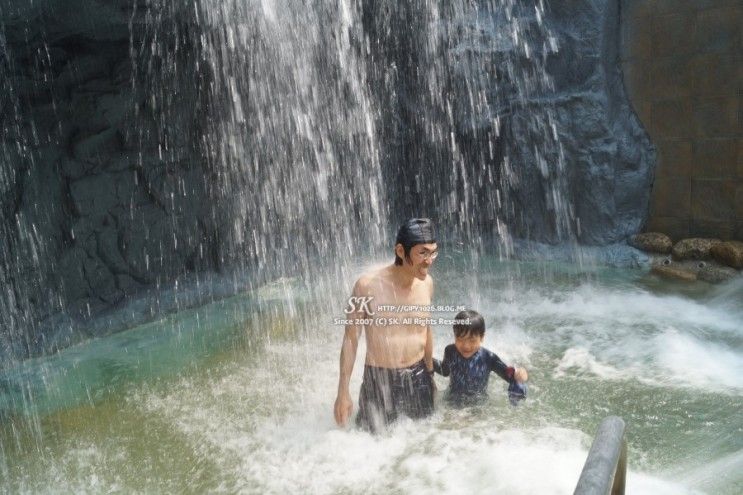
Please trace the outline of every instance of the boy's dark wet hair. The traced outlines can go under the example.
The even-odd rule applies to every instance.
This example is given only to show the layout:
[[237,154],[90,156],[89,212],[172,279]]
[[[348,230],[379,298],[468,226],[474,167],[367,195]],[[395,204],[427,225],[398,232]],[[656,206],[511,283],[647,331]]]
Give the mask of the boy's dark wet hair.
[[[408,220],[399,228],[396,239],[396,244],[402,244],[404,251],[405,259],[409,261],[410,257],[410,251],[412,247],[418,244],[425,244],[436,243],[433,222],[427,218],[412,218]],[[403,264],[403,259],[396,255],[394,264],[400,266]]]
[[485,332],[485,325],[484,318],[477,312],[473,310],[465,310],[458,313],[455,317],[456,320],[465,320],[469,319],[469,324],[457,324],[453,325],[453,330],[456,337],[466,337],[470,335],[476,335],[482,338]]

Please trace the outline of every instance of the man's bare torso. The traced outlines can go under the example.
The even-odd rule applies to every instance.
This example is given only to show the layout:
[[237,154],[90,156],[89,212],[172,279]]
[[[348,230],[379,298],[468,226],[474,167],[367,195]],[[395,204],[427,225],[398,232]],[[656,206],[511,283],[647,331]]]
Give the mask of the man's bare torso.
[[414,279],[412,285],[405,287],[397,283],[390,267],[386,267],[365,275],[359,280],[362,293],[357,295],[374,297],[368,305],[373,314],[360,316],[371,323],[364,326],[367,347],[366,365],[387,368],[401,368],[410,366],[423,359],[427,332],[427,325],[419,320],[427,319],[431,314],[419,307],[430,305],[433,288],[432,278],[428,275],[425,280]]

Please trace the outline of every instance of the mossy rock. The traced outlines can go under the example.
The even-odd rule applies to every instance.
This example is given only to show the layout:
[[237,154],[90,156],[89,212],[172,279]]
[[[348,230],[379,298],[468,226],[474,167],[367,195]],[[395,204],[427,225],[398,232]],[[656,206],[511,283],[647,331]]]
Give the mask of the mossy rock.
[[697,281],[697,274],[693,271],[682,268],[669,265],[656,265],[651,267],[651,272],[660,276],[667,278],[690,282]]
[[665,254],[670,253],[673,247],[673,243],[670,237],[666,234],[655,232],[648,232],[635,235],[631,237],[628,242],[630,246],[634,247],[642,251],[647,252]]
[[713,245],[710,250],[711,256],[720,263],[736,269],[743,269],[743,242],[739,241],[728,241]]
[[700,269],[697,275],[698,279],[711,283],[723,283],[739,275],[738,272],[732,268],[724,266],[709,265]]
[[680,241],[673,246],[672,252],[674,260],[704,260],[711,259],[711,255],[710,252],[712,247],[722,242],[720,239],[696,238],[688,238]]

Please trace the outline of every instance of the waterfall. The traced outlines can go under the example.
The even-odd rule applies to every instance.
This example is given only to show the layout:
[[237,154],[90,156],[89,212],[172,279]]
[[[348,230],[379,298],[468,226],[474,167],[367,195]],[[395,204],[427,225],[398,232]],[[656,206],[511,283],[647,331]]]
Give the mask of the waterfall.
[[[207,299],[217,297],[211,273],[232,280],[233,293],[284,276],[294,276],[322,291],[328,288],[311,281],[328,272],[335,281],[349,279],[355,263],[373,253],[389,253],[391,236],[405,217],[433,217],[450,252],[497,252],[503,259],[515,255],[514,239],[569,245],[614,243],[639,229],[645,217],[653,160],[653,149],[623,94],[616,56],[618,9],[612,2],[579,2],[569,5],[519,0],[417,0],[395,4],[365,0],[260,0],[120,1],[90,5],[79,12],[51,0],[31,5],[5,1],[0,12],[0,76],[4,83],[0,168],[3,196],[0,282],[4,287],[2,354],[21,357],[45,353],[199,301],[184,288],[196,284]],[[144,316],[112,317],[97,326],[90,322],[125,307],[143,296]]]

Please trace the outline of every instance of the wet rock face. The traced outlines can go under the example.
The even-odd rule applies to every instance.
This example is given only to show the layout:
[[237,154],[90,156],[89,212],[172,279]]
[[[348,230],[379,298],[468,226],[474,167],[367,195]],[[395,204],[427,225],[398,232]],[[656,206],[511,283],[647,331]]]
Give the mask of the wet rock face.
[[[542,10],[540,2],[502,1],[494,7],[482,2],[443,2],[433,15],[421,2],[406,2],[396,8],[367,1],[366,30],[370,35],[370,73],[383,114],[386,170],[397,193],[392,195],[396,211],[440,211],[441,220],[450,220],[454,226],[468,221],[476,232],[493,233],[499,221],[507,226],[510,236],[555,244],[575,237],[583,244],[607,245],[639,231],[646,217],[655,161],[655,150],[627,100],[618,61],[619,29],[618,0],[583,0],[575,2],[551,2]],[[465,206],[449,204],[449,198],[466,196]]]
[[[160,67],[167,62],[143,43],[152,40],[157,29],[178,26],[180,13],[174,9],[159,24],[145,18],[146,10],[129,1],[1,2],[0,78],[4,88],[0,133],[0,182],[3,194],[0,228],[2,235],[0,281],[14,296],[2,299],[4,318],[0,340],[0,354],[23,355],[41,352],[45,335],[33,324],[62,310],[79,319],[115,305],[148,286],[164,283],[185,272],[214,265],[210,256],[214,235],[210,228],[209,171],[195,137],[204,117],[199,94],[199,71],[189,63],[187,46],[169,56],[180,57],[188,77],[176,75],[162,85]],[[166,89],[171,88],[189,104],[179,106]],[[131,39],[143,44],[133,55]]]
[[[115,306],[146,288],[165,284],[186,273],[218,269],[240,256],[231,241],[235,228],[218,181],[225,179],[215,163],[229,144],[207,139],[209,125],[224,114],[208,89],[224,75],[210,73],[201,42],[205,25],[193,3],[120,0],[51,0],[31,2],[0,0],[0,80],[7,84],[0,98],[0,282],[10,296],[0,298],[0,354],[26,355],[43,351],[45,337],[34,323],[64,310],[72,321]],[[398,218],[425,213],[438,218],[442,230],[465,227],[470,236],[495,233],[503,225],[511,236],[552,243],[575,237],[586,244],[609,244],[639,230],[646,215],[655,152],[626,101],[618,65],[619,2],[609,0],[562,1],[536,12],[534,2],[507,1],[510,10],[466,2],[443,2],[433,9],[431,2],[363,2],[360,47],[368,48],[366,71],[379,113],[380,153],[390,211]]]

